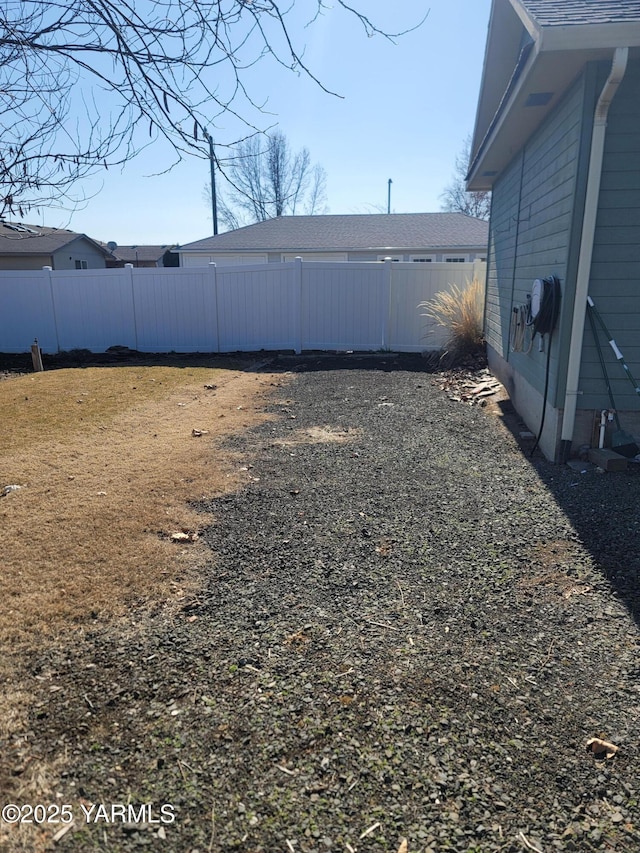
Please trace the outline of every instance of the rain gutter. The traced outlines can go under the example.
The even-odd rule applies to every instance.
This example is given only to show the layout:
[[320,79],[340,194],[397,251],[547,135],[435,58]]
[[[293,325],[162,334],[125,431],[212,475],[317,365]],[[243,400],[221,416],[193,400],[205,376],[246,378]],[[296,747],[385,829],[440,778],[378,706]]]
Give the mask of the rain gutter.
[[626,71],[629,47],[618,47],[615,51],[609,76],[602,90],[595,109],[580,247],[569,352],[560,448],[560,462],[566,462],[570,454],[574,431],[577,405],[579,379],[593,248],[604,153],[604,147],[609,109]]

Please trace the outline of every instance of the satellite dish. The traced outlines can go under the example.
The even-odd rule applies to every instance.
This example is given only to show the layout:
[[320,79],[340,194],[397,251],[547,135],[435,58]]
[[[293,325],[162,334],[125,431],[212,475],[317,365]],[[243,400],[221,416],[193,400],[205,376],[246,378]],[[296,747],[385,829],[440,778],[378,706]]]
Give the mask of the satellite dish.
[[107,247],[112,253],[117,247],[117,243],[114,241],[110,241],[107,243]]

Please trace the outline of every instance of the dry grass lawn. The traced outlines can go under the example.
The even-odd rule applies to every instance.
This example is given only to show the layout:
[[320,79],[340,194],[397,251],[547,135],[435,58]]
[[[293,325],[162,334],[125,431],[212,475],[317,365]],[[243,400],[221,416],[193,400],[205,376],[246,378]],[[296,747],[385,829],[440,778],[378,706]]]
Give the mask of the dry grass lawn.
[[[71,642],[75,633],[125,614],[160,605],[175,614],[188,596],[195,595],[203,576],[198,570],[209,552],[198,542],[173,542],[170,535],[183,532],[195,534],[209,519],[191,508],[189,502],[230,490],[251,475],[229,452],[219,450],[222,439],[266,417],[260,409],[268,386],[282,383],[282,377],[244,371],[237,362],[235,368],[122,366],[64,369],[0,380],[0,564],[2,569],[2,595],[0,599],[0,677],[0,743],[28,729],[28,714],[33,698],[18,675],[24,655],[57,641]],[[11,795],[31,802],[52,794],[51,783],[58,769],[34,759]],[[37,851],[49,847],[32,826],[13,832],[11,849]],[[1,496],[9,484],[22,487]],[[8,840],[0,833],[0,848]]]
[[172,543],[171,534],[184,531],[195,533],[207,520],[189,507],[189,502],[227,490],[250,473],[241,471],[241,463],[215,451],[221,438],[265,416],[258,411],[262,393],[275,379],[266,374],[198,367],[117,366],[59,370],[21,376],[0,382],[0,490],[9,484],[22,487],[0,498],[0,548],[4,591],[0,602],[0,641],[4,649],[15,652],[38,645],[99,620],[107,620],[137,606],[182,598],[195,578],[194,569],[204,552],[197,543]]

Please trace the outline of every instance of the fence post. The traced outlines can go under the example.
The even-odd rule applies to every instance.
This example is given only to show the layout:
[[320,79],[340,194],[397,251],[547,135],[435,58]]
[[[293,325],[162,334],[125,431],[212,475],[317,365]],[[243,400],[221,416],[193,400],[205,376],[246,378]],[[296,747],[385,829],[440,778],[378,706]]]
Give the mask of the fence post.
[[47,265],[42,267],[42,271],[46,272],[48,278],[50,295],[51,299],[52,313],[56,342],[56,351],[60,353],[60,345],[58,327],[54,293],[53,288],[53,283],[51,274],[53,266]]
[[383,314],[382,318],[381,339],[381,349],[389,349],[388,345],[389,341],[391,321],[391,304],[392,282],[392,274],[393,262],[391,258],[385,257],[383,265],[382,294],[382,308]]
[[40,372],[44,371],[41,349],[40,349],[37,338],[36,338],[31,346],[32,363],[35,372]]
[[215,262],[209,262],[208,264],[210,276],[210,283],[212,284],[214,296],[215,324],[216,346],[215,351],[219,353],[221,351],[220,344],[220,334],[219,309],[217,279],[217,267]]
[[294,260],[294,313],[296,320],[297,327],[294,329],[295,341],[294,349],[296,354],[302,353],[303,335],[303,319],[302,315],[303,307],[302,276],[302,258],[298,255]]
[[134,329],[134,349],[138,351],[138,331],[137,326],[136,305],[134,284],[133,277],[133,273],[134,265],[131,263],[125,263],[124,267],[128,272],[131,292],[132,304],[132,310]]

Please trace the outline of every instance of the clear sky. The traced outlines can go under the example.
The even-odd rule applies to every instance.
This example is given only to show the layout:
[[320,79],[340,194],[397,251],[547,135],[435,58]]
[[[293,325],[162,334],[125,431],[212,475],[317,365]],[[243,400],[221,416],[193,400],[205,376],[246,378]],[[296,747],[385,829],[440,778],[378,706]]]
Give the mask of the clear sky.
[[[262,129],[275,124],[285,133],[293,150],[308,147],[312,160],[326,169],[328,213],[339,214],[386,211],[388,182],[391,177],[391,210],[397,213],[441,210],[440,195],[453,176],[456,155],[460,152],[466,136],[473,131],[491,0],[352,0],[352,5],[359,8],[383,29],[393,31],[416,22],[428,11],[428,18],[418,30],[405,35],[392,44],[379,37],[368,38],[360,25],[343,10],[330,8],[308,28],[292,26],[306,47],[304,61],[327,88],[340,94],[340,98],[325,93],[313,81],[277,66],[267,58],[245,74],[247,86],[257,102],[267,101],[263,113],[251,116]],[[150,176],[171,164],[168,151],[150,147],[119,171],[111,169],[83,186],[90,199],[76,211],[43,210],[40,224],[70,228],[98,240],[115,240],[119,245],[187,243],[213,234],[211,211],[202,194],[209,177],[209,162],[191,156],[164,175]],[[232,122],[221,115],[212,129],[213,140],[234,140]],[[296,0],[301,13],[310,6],[309,0]]]

